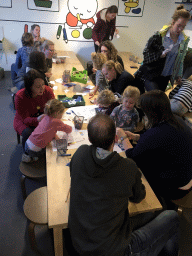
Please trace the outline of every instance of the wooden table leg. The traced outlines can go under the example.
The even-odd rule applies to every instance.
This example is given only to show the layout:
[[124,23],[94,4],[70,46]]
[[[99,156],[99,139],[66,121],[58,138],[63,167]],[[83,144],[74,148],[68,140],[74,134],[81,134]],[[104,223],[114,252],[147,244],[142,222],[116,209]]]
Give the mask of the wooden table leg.
[[59,229],[59,227],[57,228],[53,228],[54,244],[55,256],[63,256],[63,234],[61,226]]

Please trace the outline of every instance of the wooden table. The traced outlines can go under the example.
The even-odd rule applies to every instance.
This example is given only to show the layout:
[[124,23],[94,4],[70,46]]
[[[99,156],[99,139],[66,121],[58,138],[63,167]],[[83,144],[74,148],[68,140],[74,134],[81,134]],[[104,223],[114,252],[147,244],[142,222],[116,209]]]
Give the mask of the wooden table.
[[[70,174],[69,167],[65,165],[70,161],[71,157],[65,157],[57,156],[57,152],[52,150],[51,144],[49,144],[46,149],[47,173],[47,180],[48,202],[48,224],[49,228],[53,228],[54,240],[55,256],[63,256],[63,244],[62,229],[67,228],[68,223],[69,203],[69,199],[66,203],[66,200],[70,185]],[[142,180],[146,188],[146,197],[140,204],[135,204],[130,202],[128,208],[129,208],[130,216],[145,212],[154,211],[162,209],[162,207],[144,176],[143,175]],[[60,78],[62,74],[64,69],[69,69],[71,70],[74,65],[78,70],[83,70],[82,66],[75,55],[68,51],[65,55],[67,54],[73,58],[66,58],[66,64],[53,64],[52,72],[55,76],[53,79]],[[57,83],[58,88],[54,95],[64,94],[63,89],[63,85]],[[83,98],[85,98],[86,104],[90,104],[89,97],[88,95]],[[70,88],[70,96],[74,93],[72,88]],[[75,150],[69,151],[67,152],[73,154]],[[121,155],[125,156],[124,151]]]

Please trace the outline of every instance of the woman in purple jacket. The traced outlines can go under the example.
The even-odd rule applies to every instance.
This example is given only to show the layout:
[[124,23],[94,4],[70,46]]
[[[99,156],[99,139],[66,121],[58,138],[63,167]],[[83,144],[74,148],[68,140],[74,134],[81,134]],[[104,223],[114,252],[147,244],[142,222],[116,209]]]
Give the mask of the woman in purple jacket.
[[117,6],[113,5],[111,6],[103,9],[97,13],[97,21],[92,31],[92,38],[94,41],[95,51],[96,53],[100,44],[100,43],[106,40],[112,40],[115,32],[118,33],[118,31],[116,28],[116,16],[118,12],[118,10]]

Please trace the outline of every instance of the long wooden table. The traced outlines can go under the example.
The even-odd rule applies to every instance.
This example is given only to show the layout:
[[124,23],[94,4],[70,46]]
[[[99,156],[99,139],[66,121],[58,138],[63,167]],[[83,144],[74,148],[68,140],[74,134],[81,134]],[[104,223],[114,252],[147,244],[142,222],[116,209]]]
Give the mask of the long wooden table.
[[[66,201],[70,185],[70,174],[69,167],[65,165],[70,162],[71,157],[65,157],[57,156],[57,152],[52,150],[51,144],[49,144],[46,149],[47,173],[47,180],[48,202],[48,224],[49,228],[53,228],[55,256],[63,256],[63,242],[62,229],[67,228],[68,224],[69,202],[70,200]],[[142,176],[142,181],[146,188],[146,197],[141,203],[137,204],[130,202],[128,208],[129,208],[130,216],[145,212],[154,211],[162,209],[161,205],[151,188],[144,176]],[[79,70],[84,70],[81,64],[73,52],[66,52],[61,55],[67,55],[71,58],[66,58],[66,62],[63,64],[53,64],[52,72],[53,74],[51,80],[61,77],[65,68],[71,70],[74,66]],[[64,93],[64,87],[62,84],[56,83],[57,88],[54,92],[56,96]],[[72,96],[74,93],[74,88],[70,88],[69,90],[68,96]],[[86,103],[86,104],[90,104],[88,93],[84,98]],[[67,152],[73,154],[74,150],[70,151],[72,152]],[[121,155],[125,156],[124,151]],[[91,85],[91,82],[87,83]]]

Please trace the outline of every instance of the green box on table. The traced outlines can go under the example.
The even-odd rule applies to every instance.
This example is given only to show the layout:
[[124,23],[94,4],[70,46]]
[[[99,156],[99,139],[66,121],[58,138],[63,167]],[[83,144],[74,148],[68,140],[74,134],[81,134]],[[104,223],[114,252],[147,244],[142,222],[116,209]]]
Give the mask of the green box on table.
[[[85,84],[87,83],[88,74],[87,70],[79,71],[74,67],[72,69],[71,77],[71,81],[74,81]],[[78,73],[75,73],[76,72]]]

